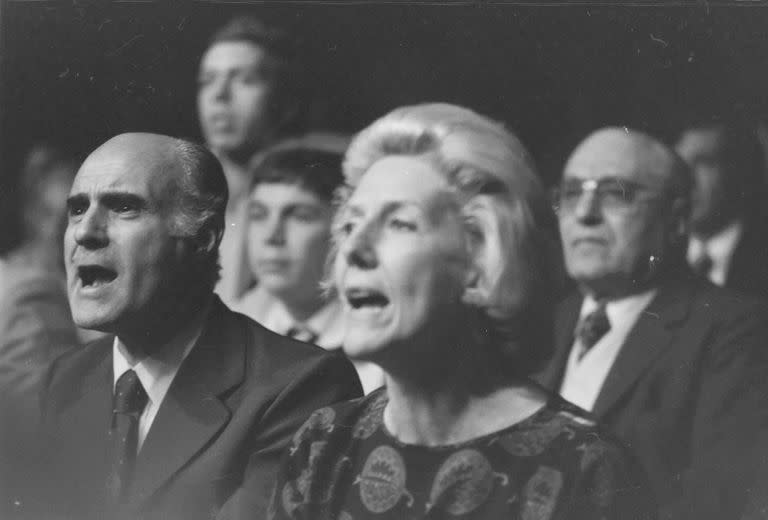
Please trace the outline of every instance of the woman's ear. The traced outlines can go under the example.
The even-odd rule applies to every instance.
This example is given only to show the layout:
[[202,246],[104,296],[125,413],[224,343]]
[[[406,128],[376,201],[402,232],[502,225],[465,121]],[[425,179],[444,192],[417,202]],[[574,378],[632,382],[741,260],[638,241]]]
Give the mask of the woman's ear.
[[472,254],[472,258],[466,270],[464,284],[464,291],[462,295],[462,302],[468,305],[479,306],[483,306],[487,298],[487,292],[481,286],[481,270],[476,258]]
[[487,305],[488,295],[487,281],[488,275],[486,261],[489,253],[488,249],[489,245],[488,240],[492,235],[495,229],[494,213],[490,210],[489,202],[486,197],[478,196],[470,203],[465,206],[465,222],[467,234],[466,247],[468,259],[464,275],[464,291],[462,297],[462,302],[468,305],[480,307]]

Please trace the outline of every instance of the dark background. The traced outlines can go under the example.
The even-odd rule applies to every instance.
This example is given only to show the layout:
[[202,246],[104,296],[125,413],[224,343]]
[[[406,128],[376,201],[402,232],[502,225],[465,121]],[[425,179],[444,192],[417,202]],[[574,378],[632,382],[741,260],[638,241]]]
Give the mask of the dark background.
[[140,2],[6,1],[1,4],[2,72],[0,115],[0,187],[5,195],[4,211],[13,213],[13,192],[19,159],[26,146],[41,139],[61,143],[82,154],[119,132],[143,130],[199,138],[195,109],[196,66],[211,31],[234,14],[249,12],[293,27],[303,37],[311,81],[323,103],[315,114],[315,128],[354,132],[398,104],[440,100],[463,104],[507,123],[531,149],[547,181],[555,178],[569,149],[588,131],[604,124],[621,124],[643,128],[667,137],[680,117],[689,112],[736,106],[760,119],[766,114],[768,87],[768,7],[745,1],[732,3],[694,2],[672,6],[633,6],[590,3],[520,5],[484,2],[420,5],[413,3],[363,4],[154,1]]

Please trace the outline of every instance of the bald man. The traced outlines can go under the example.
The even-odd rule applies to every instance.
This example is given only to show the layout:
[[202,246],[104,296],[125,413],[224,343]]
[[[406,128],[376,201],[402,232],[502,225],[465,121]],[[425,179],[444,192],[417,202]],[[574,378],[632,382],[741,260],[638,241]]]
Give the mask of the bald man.
[[218,160],[202,146],[169,137],[147,134],[127,134],[112,138],[89,156],[76,175],[68,201],[68,224],[65,237],[65,258],[70,306],[77,326],[109,333],[108,337],[58,359],[48,374],[43,400],[48,464],[44,464],[48,484],[30,503],[45,509],[28,511],[31,517],[112,519],[116,518],[211,519],[227,504],[227,515],[246,510],[249,517],[261,518],[271,491],[272,475],[286,441],[314,409],[362,394],[355,372],[350,363],[323,350],[275,335],[251,320],[228,310],[212,292],[218,278],[218,248],[223,230],[228,187]]
[[578,289],[558,306],[556,320],[555,354],[541,382],[594,414],[635,452],[653,483],[663,518],[738,518],[752,476],[752,449],[758,437],[767,438],[768,409],[766,405],[768,364],[768,313],[762,304],[717,287],[690,274],[685,261],[691,178],[686,166],[675,153],[650,136],[627,128],[607,128],[590,135],[578,146],[566,163],[559,193],[558,214],[566,266]]

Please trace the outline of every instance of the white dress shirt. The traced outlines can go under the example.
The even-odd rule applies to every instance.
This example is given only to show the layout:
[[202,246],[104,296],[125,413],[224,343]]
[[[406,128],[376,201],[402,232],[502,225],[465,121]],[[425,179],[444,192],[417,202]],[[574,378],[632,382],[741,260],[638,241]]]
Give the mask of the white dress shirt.
[[157,352],[144,358],[132,366],[121,350],[122,344],[117,336],[113,343],[113,371],[114,375],[113,390],[118,380],[127,370],[134,369],[148,397],[148,402],[139,420],[137,451],[140,450],[162,403],[183,361],[192,349],[201,334],[204,319],[197,319],[192,321],[195,325],[182,331],[167,344]]
[[691,236],[688,247],[687,256],[689,264],[694,265],[702,255],[707,254],[713,263],[707,276],[715,285],[724,286],[733,255],[743,231],[742,222],[735,221],[718,233],[707,239]]
[[305,321],[299,323],[292,316],[281,301],[261,287],[257,287],[246,293],[244,297],[229,307],[235,311],[245,314],[272,331],[285,336],[290,329],[298,325],[309,330],[317,336],[315,344],[327,349],[333,349],[338,348],[342,345],[344,334],[341,304],[335,299],[326,304]]
[[[345,332],[342,307],[338,299],[331,300],[308,319],[299,323],[292,317],[281,301],[262,288],[256,287],[244,295],[244,297],[231,306],[232,310],[245,314],[272,331],[285,336],[290,329],[296,326],[307,329],[318,336],[314,343],[328,350],[335,350],[342,347]],[[353,361],[365,393],[367,394],[384,384],[384,378],[382,370],[373,363],[361,361]]]
[[[605,380],[627,336],[639,317],[657,293],[656,288],[648,291],[617,300],[607,301],[606,311],[610,324],[610,330],[601,338],[578,360],[581,349],[580,340],[576,338],[571,348],[560,390],[561,395],[567,400],[587,410],[592,410]],[[585,296],[580,313],[579,321],[598,307],[598,303],[590,296]]]

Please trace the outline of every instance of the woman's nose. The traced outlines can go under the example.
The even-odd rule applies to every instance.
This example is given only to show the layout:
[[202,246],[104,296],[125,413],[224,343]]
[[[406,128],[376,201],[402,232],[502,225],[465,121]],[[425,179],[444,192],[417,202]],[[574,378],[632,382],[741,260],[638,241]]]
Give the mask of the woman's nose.
[[355,231],[349,237],[345,243],[343,252],[346,258],[348,264],[367,269],[375,268],[378,263],[375,247],[375,231],[372,226],[364,226]]

